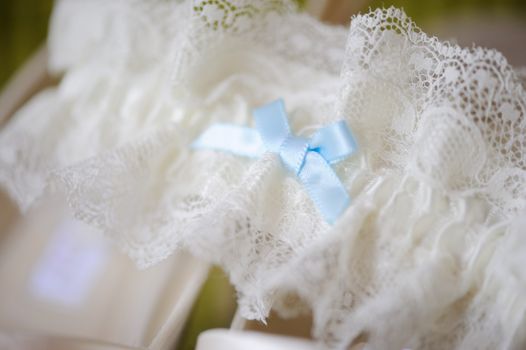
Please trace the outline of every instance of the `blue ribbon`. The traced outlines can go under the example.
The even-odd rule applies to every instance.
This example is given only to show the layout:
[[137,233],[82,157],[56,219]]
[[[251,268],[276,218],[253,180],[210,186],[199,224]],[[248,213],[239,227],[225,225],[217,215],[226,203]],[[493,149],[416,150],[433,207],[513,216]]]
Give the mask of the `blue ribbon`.
[[291,133],[286,114],[283,101],[280,99],[253,110],[256,127],[255,129],[228,124],[216,124],[207,129],[191,146],[196,149],[213,149],[253,158],[261,156],[265,151],[278,153],[286,168],[296,175],[307,190],[310,196],[327,222],[334,223],[350,203],[350,198],[331,166],[347,157],[356,151],[357,145],[349,129],[344,121],[339,121],[322,128],[309,138],[295,136]]

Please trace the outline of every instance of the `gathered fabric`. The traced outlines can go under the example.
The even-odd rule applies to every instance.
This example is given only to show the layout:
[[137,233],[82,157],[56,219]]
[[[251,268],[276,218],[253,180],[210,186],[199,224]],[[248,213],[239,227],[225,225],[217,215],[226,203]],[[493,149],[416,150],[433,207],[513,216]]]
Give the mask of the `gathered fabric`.
[[[312,311],[314,337],[327,347],[343,350],[357,339],[366,339],[371,349],[522,349],[526,340],[525,247],[526,165],[526,97],[523,71],[516,71],[498,51],[473,47],[468,49],[427,36],[400,9],[379,9],[352,18],[350,28],[328,26],[300,12],[287,1],[111,1],[60,1],[54,13],[50,37],[50,70],[65,75],[58,86],[42,92],[23,107],[0,133],[0,182],[24,209],[48,191],[62,190],[77,217],[99,228],[144,269],[181,248],[224,268],[237,291],[241,316],[264,320],[272,308],[287,317]],[[286,174],[280,152],[265,152],[252,159],[191,145],[205,130],[219,122],[254,127],[251,110],[279,97],[285,101],[290,128],[298,138],[307,139],[322,127],[343,121],[350,127],[360,150],[330,166],[351,201],[330,225],[295,174]]]
[[299,178],[319,211],[328,223],[334,223],[351,202],[349,196],[339,179],[334,173],[331,166],[347,157],[356,151],[357,145],[347,125],[342,121],[331,124],[322,128],[309,138],[295,136],[291,133],[283,101],[280,99],[258,108],[253,111],[256,125],[256,129],[224,124],[216,124],[207,129],[191,146],[195,149],[214,149],[252,157],[256,157],[267,151],[278,154],[284,166]]

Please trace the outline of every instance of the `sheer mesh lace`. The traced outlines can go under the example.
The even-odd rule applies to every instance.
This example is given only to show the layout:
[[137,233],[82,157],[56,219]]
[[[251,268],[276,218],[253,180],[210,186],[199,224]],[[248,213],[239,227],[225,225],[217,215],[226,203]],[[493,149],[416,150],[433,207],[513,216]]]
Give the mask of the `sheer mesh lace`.
[[[449,191],[478,192],[489,200],[500,215],[503,211],[512,215],[523,206],[526,192],[524,186],[526,162],[523,149],[526,145],[524,116],[525,110],[525,93],[519,79],[500,52],[479,48],[465,49],[427,37],[404,15],[394,8],[381,13],[372,13],[351,26],[342,77],[345,83],[339,115],[351,118],[356,129],[364,124],[363,137],[372,139],[380,133],[383,140],[364,150],[373,165],[404,168],[411,167],[414,172],[424,176]],[[383,96],[387,103],[378,105],[374,91]],[[368,123],[377,122],[378,128],[370,128]],[[364,21],[368,27],[364,30]]]
[[[28,204],[46,183],[46,177],[51,171],[51,188],[65,190],[69,202],[78,217],[96,225],[116,241],[141,267],[150,266],[181,247],[224,267],[237,289],[242,316],[264,320],[272,306],[286,316],[312,309],[314,320],[313,334],[326,346],[344,349],[357,338],[365,337],[372,348],[463,349],[521,348],[524,344],[526,299],[521,248],[525,243],[521,218],[525,208],[525,93],[519,77],[498,52],[482,49],[464,49],[424,35],[402,11],[390,8],[352,18],[350,30],[325,25],[295,11],[287,2],[205,0],[186,4],[123,2],[113,6],[124,6],[135,15],[119,17],[108,15],[109,30],[100,30],[120,43],[116,47],[97,33],[80,52],[72,43],[70,57],[55,58],[54,69],[67,72],[60,86],[35,98],[0,135],[0,180],[22,204]],[[336,167],[354,202],[336,225],[330,228],[315,210],[302,186],[282,169],[279,159],[269,153],[254,161],[212,151],[193,151],[187,146],[209,124],[218,121],[251,125],[250,109],[278,97],[285,99],[293,130],[307,136],[319,126],[337,119],[347,120],[358,140],[360,152]],[[57,49],[72,38],[60,37],[58,23],[54,31]],[[99,58],[93,48],[105,52]],[[35,122],[36,111],[44,116]]]

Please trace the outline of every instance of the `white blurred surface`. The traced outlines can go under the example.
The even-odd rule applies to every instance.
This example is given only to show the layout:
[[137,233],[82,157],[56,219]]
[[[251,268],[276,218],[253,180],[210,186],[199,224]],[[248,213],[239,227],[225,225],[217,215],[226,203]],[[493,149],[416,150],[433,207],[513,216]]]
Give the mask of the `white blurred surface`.
[[113,348],[170,349],[176,341],[199,290],[207,275],[208,265],[180,251],[155,267],[140,271],[131,260],[113,246],[96,230],[72,218],[61,197],[46,200],[14,222],[11,229],[2,228],[0,246],[0,349],[106,349]]
[[199,337],[196,350],[284,350],[313,350],[317,348],[315,343],[304,339],[289,337],[266,334],[257,332],[245,331],[238,331],[222,329],[214,329],[202,333]]

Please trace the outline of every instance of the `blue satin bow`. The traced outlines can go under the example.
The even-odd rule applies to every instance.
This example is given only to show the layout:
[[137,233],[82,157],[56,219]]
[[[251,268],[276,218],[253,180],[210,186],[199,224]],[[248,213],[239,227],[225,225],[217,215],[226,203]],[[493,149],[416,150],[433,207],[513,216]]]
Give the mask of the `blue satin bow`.
[[277,153],[287,168],[295,174],[306,188],[310,196],[325,219],[333,224],[350,203],[350,197],[330,165],[347,157],[356,151],[357,145],[349,129],[344,121],[339,121],[320,129],[309,139],[293,135],[289,127],[283,101],[279,99],[253,111],[256,129],[227,124],[216,124],[207,129],[192,145],[195,149],[212,149],[224,151],[247,157],[257,157],[266,151]]

